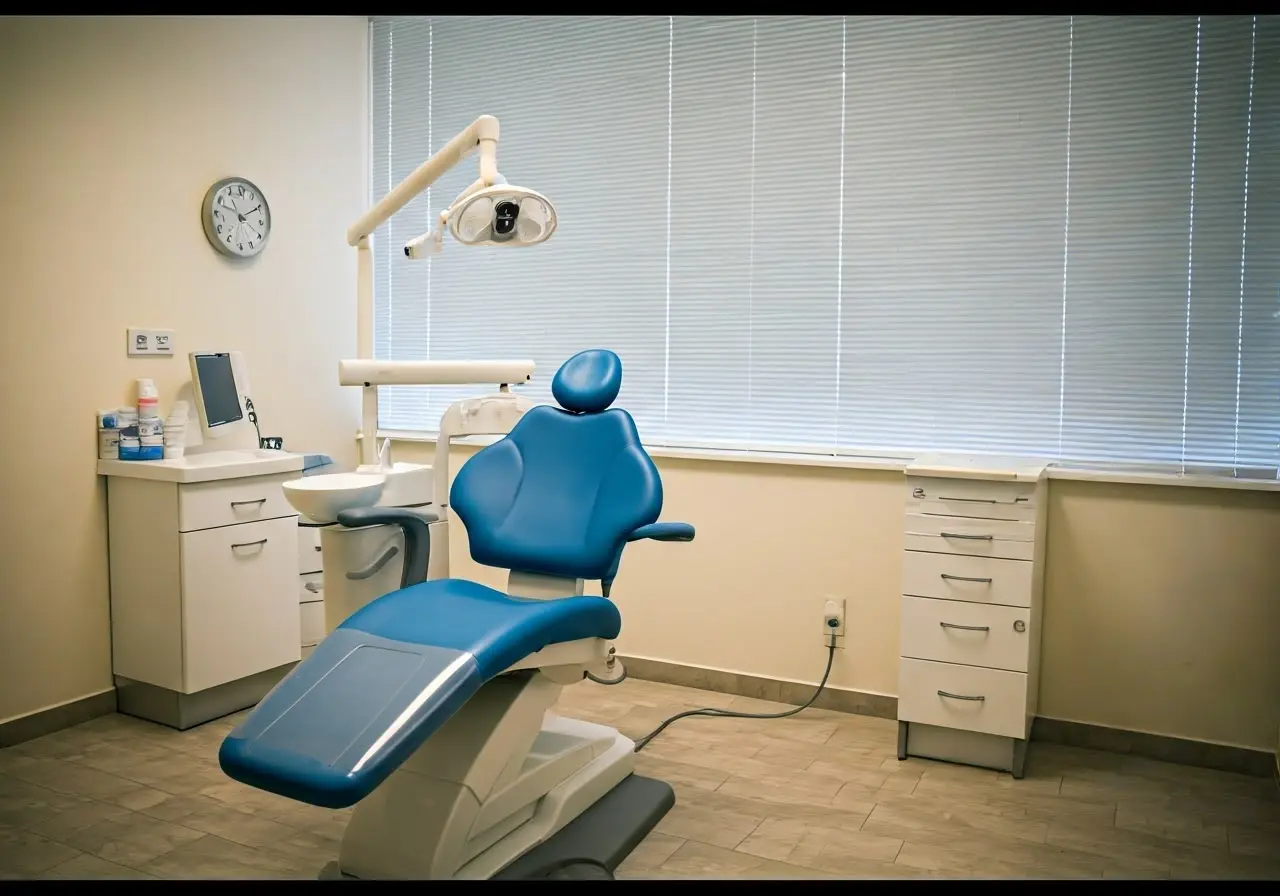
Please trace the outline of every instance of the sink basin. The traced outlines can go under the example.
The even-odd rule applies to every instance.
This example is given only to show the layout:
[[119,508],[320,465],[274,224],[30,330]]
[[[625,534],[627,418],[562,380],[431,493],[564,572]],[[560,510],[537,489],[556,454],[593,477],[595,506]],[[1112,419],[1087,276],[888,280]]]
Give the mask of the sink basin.
[[317,523],[331,523],[337,521],[337,515],[344,510],[373,506],[378,503],[386,483],[386,478],[383,474],[361,473],[335,473],[306,477],[284,483],[283,490],[286,498],[292,507],[305,517]]

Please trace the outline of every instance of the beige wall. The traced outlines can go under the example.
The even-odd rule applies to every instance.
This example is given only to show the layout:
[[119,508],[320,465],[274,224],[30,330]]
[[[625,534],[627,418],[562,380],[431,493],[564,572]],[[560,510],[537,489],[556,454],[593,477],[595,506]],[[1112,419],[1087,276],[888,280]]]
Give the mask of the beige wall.
[[[1179,487],[1105,484],[1051,481],[1040,714],[1055,718],[1274,751],[1280,719],[1280,494]],[[613,593],[625,617],[618,648],[623,654],[793,681],[816,682],[825,659],[820,633],[824,594],[846,598],[849,634],[832,670],[833,687],[896,695],[904,485],[901,473],[759,464],[658,459],[665,490],[664,519],[692,521],[699,532],[693,544],[638,543],[628,547]],[[470,562],[460,524],[451,529],[451,572],[501,586],[503,577]],[[395,459],[431,463],[431,445],[398,443]],[[472,451],[454,448],[453,471]]]
[[[0,505],[6,513],[0,551],[0,721],[101,691],[111,686],[106,528],[103,485],[94,474],[94,410],[128,402],[134,377],[154,377],[165,405],[188,377],[186,351],[213,348],[242,350],[250,366],[255,401],[269,434],[284,435],[288,447],[353,459],[359,397],[337,385],[336,361],[355,352],[354,252],[345,247],[345,227],[363,210],[367,164],[367,26],[364,18],[283,19],[255,18],[0,19],[0,334],[3,344],[5,438],[0,439]],[[204,192],[217,178],[240,174],[259,184],[271,204],[275,228],[264,254],[249,263],[229,263],[205,241],[198,214]],[[124,351],[127,326],[174,328],[177,354],[173,359],[128,359]]]

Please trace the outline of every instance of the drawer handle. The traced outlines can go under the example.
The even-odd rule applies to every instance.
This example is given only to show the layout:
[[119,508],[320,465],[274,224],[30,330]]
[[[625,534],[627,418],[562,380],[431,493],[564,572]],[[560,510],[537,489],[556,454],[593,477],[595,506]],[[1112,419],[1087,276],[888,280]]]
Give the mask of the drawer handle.
[[314,547],[314,551],[319,552],[323,549],[320,545],[315,545]]
[[946,622],[939,622],[940,626],[943,628],[955,629],[969,631],[990,632],[990,626],[973,626],[954,624]]
[[323,589],[323,585],[319,583],[308,582],[304,584],[305,590],[310,593],[320,593]]
[[984,541],[994,541],[994,536],[990,534],[984,535],[980,535],[945,532],[941,532],[941,537],[945,538]]
[[241,548],[267,545],[268,541],[267,537],[256,541],[245,543],[234,543],[230,546],[233,550]]
[[985,696],[978,696],[960,695],[938,690],[937,693],[940,697],[965,701],[980,702],[985,701]]
[[266,497],[260,499],[241,501],[234,501],[230,502],[230,507],[235,508],[240,506],[255,505],[261,505],[266,503],[267,499]]
[[955,497],[939,496],[937,500],[944,501],[950,501],[968,503],[996,504],[999,502],[995,499],[988,499],[965,497]]
[[943,580],[968,582],[986,584],[992,584],[992,578],[988,577],[974,577],[960,576],[943,573],[939,575]]

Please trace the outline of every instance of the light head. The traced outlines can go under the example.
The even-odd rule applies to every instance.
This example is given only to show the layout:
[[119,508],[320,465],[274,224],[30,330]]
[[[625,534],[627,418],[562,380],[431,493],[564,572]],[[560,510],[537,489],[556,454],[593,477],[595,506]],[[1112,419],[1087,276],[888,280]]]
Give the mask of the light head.
[[527,246],[543,242],[556,230],[557,218],[554,207],[545,196],[529,189],[501,182],[479,190],[467,196],[450,209],[447,226],[456,240],[465,245]]

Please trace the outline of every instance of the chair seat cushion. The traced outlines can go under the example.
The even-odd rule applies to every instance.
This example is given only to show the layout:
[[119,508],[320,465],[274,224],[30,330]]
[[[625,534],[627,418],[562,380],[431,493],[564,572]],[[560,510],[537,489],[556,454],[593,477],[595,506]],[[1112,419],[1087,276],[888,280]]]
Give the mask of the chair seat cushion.
[[596,596],[574,596],[545,600],[514,597],[481,584],[461,579],[431,580],[387,594],[355,612],[338,628],[353,629],[391,640],[469,652],[475,659],[480,674],[487,679],[549,645],[587,638],[614,639],[620,631],[621,617],[617,608],[610,600]]

